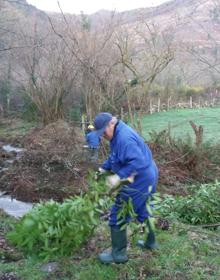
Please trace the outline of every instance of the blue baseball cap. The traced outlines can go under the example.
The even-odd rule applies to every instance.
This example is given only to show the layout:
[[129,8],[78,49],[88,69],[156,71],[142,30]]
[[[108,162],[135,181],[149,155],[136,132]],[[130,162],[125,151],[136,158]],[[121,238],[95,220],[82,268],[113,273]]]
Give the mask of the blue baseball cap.
[[95,131],[100,138],[103,134],[107,126],[111,120],[113,116],[110,113],[106,112],[102,112],[100,113],[95,117],[94,122]]

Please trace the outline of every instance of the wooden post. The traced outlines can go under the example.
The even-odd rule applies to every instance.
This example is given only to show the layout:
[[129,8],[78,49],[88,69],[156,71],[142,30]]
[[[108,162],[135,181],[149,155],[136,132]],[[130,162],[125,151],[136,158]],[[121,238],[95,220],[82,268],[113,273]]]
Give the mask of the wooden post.
[[123,107],[121,107],[121,114],[120,112],[121,116],[121,119],[123,122],[124,118],[124,114]]
[[193,108],[192,97],[191,95],[190,98],[190,108]]
[[139,110],[137,113],[137,125],[138,131],[142,137],[142,130],[141,117],[141,113]]
[[161,102],[160,101],[160,96],[158,99],[158,105],[157,112],[160,112],[160,106]]
[[150,97],[150,114],[154,113],[153,112],[152,107],[152,99]]
[[167,112],[170,108],[170,103],[171,97],[169,95],[167,102]]
[[202,143],[203,141],[203,128],[200,124],[200,126],[198,126],[192,121],[189,121],[190,124],[194,131],[196,138],[196,139],[195,143],[198,148]]
[[215,96],[212,101],[212,105],[214,108],[215,104]]
[[81,120],[83,133],[85,133],[85,129],[86,131],[85,126],[85,116],[83,113],[82,116]]

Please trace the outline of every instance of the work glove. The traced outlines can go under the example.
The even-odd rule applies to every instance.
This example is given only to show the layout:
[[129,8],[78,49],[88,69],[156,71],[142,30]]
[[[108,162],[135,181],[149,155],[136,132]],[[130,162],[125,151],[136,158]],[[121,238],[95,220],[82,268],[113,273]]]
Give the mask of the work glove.
[[109,188],[113,188],[119,186],[121,182],[121,181],[120,177],[116,174],[112,175],[111,175],[106,178],[106,184]]
[[124,184],[133,183],[134,181],[134,176],[129,176],[128,178],[120,179],[120,177],[116,174],[109,176],[106,178],[106,185],[111,188],[115,188],[119,186],[120,184]]
[[104,169],[100,167],[99,166],[98,171],[95,172],[94,180],[95,178],[95,180],[99,180],[100,177],[106,173],[107,173],[107,170]]
[[101,167],[99,167],[98,170],[99,173],[102,174],[106,173],[108,171],[106,170]]

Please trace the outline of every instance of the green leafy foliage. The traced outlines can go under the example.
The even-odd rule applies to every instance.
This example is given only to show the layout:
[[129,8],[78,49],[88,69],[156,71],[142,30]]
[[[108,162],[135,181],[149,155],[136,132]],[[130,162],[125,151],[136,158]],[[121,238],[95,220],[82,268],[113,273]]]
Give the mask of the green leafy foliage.
[[32,101],[28,95],[24,95],[23,100],[24,103],[21,114],[22,119],[30,122],[34,122],[39,121],[39,111],[35,103],[33,102]]
[[192,225],[204,224],[215,223],[220,221],[220,182],[216,181],[215,183],[203,184],[198,188],[196,186],[192,186],[192,194],[185,197],[179,197],[175,198],[169,195],[165,197],[165,198],[157,208],[161,215],[165,217],[175,218],[185,223],[194,224]]
[[[131,197],[130,199],[129,197],[128,201],[122,201],[122,206],[117,216],[118,221],[118,225],[122,224],[121,230],[122,228],[123,230],[126,226],[127,225],[122,222],[125,221],[127,216],[134,220],[136,219],[137,215],[134,210],[134,209]],[[152,229],[155,229],[155,225],[154,210],[154,206],[160,203],[161,199],[158,193],[152,193],[148,198],[146,202],[146,207],[147,211],[149,214],[148,220],[150,224]],[[150,194],[152,190],[152,189],[151,185],[148,190]],[[136,225],[134,228],[134,231],[136,231]],[[129,189],[129,187],[127,187],[127,192]],[[133,190],[132,187],[131,190]]]
[[90,190],[85,195],[81,195],[66,199],[63,203],[59,203],[52,200],[47,202],[38,204],[28,213],[24,216],[18,224],[16,224],[14,230],[9,233],[8,237],[11,242],[23,250],[26,254],[30,255],[34,254],[42,258],[46,259],[57,256],[71,255],[76,250],[92,235],[93,231],[98,224],[100,215],[109,205],[110,200],[108,197],[104,197],[99,196],[105,191],[105,185],[103,181],[95,182],[91,181]]
[[122,206],[120,210],[117,215],[118,225],[120,226],[121,224],[121,230],[125,229],[127,226],[127,224],[123,222],[126,221],[126,217],[128,216],[132,218],[130,219],[135,219],[137,215],[136,214],[133,207],[132,200],[133,199],[129,198],[128,201],[122,201]]
[[69,109],[67,117],[70,121],[74,121],[79,122],[81,121],[81,110],[80,106],[76,107],[73,107]]
[[[8,233],[8,239],[19,248],[27,255],[35,255],[44,259],[50,259],[59,256],[65,256],[70,255],[84,244],[93,233],[94,229],[99,225],[100,219],[100,214],[106,213],[107,210],[112,202],[111,195],[113,190],[106,190],[105,177],[99,178],[98,182],[93,180],[91,175],[89,181],[89,182],[90,187],[88,192],[84,195],[80,195],[67,199],[62,204],[52,200],[44,203],[39,203],[17,223],[12,231]],[[118,215],[118,220],[124,220],[127,215],[134,219],[136,218],[136,214],[133,208],[132,200],[130,199],[122,205],[122,208]],[[152,212],[152,198],[156,204],[156,199],[153,197],[148,199],[146,206],[151,217],[148,219],[154,228],[154,220]]]

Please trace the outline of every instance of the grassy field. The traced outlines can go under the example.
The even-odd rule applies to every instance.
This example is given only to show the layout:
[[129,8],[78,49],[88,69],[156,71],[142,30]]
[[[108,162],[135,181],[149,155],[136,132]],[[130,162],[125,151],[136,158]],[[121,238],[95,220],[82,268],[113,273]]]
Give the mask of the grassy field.
[[32,123],[18,118],[14,118],[10,119],[1,119],[0,122],[0,138],[7,139],[15,138],[24,136],[30,129],[36,126],[36,123]]
[[146,115],[142,121],[144,137],[149,140],[149,131],[154,130],[158,132],[162,130],[167,129],[170,123],[171,128],[171,132],[172,136],[184,138],[190,135],[194,137],[194,133],[189,123],[190,119],[197,125],[202,125],[204,129],[204,137],[205,141],[220,142],[220,107],[216,108],[212,108],[190,109],[183,109],[173,110],[166,112],[155,113],[151,115]]
[[[61,258],[56,260],[56,270],[52,272],[43,272],[41,269],[45,262],[30,258],[11,258],[7,256],[6,260],[0,250],[0,260],[0,279],[7,279],[8,275],[15,277],[9,279],[35,280],[83,280],[87,279],[108,280],[195,280],[215,280],[220,279],[220,246],[218,234],[196,227],[173,223],[169,231],[158,230],[157,235],[160,246],[159,250],[154,252],[138,249],[135,245],[135,239],[131,244],[128,251],[130,261],[125,264],[102,265],[97,259],[97,253],[110,245],[108,228],[107,225],[97,229],[97,235],[102,232],[104,239],[96,240],[94,249],[86,253],[84,249],[80,250],[78,254],[76,254],[69,258]],[[3,215],[0,224],[0,231],[5,230],[5,224],[14,222]]]

